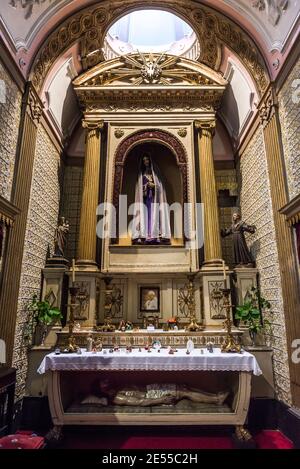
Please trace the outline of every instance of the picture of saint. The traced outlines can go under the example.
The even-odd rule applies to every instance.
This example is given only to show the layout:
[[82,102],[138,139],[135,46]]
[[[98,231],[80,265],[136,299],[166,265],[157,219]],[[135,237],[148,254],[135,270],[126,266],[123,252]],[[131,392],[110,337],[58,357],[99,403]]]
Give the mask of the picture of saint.
[[149,311],[150,312],[158,312],[159,310],[159,288],[157,287],[151,288],[141,287],[140,298],[140,310],[145,312]]

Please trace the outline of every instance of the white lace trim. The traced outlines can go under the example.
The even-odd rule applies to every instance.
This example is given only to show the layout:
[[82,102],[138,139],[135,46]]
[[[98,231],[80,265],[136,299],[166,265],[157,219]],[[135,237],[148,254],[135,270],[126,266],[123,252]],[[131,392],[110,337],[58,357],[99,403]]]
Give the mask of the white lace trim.
[[262,373],[255,357],[247,352],[240,354],[223,354],[216,348],[213,354],[209,354],[201,355],[199,350],[193,351],[191,355],[186,355],[185,350],[181,350],[172,356],[166,353],[156,354],[155,352],[150,356],[144,352],[134,352],[130,354],[114,355],[93,354],[84,352],[82,355],[60,355],[50,354],[45,357],[38,370],[41,375],[49,370],[51,371],[99,371],[103,370],[110,371],[197,371],[233,371],[250,372],[256,375],[261,375]]

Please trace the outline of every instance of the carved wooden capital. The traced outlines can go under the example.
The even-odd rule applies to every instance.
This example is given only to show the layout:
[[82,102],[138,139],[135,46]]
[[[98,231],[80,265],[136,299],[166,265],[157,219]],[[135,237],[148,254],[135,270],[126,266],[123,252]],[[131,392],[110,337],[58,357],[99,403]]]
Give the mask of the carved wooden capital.
[[272,86],[266,94],[259,108],[259,113],[261,124],[265,127],[266,127],[275,113],[277,106],[278,106],[277,99],[275,92],[275,91]]
[[213,137],[215,133],[216,123],[216,121],[214,120],[212,121],[195,121],[194,126],[195,124],[195,129],[198,131],[201,136],[208,136]]
[[20,212],[20,210],[14,205],[1,196],[0,197],[0,223],[4,223],[7,226],[12,226],[14,222],[16,217]]
[[82,125],[85,130],[86,128],[87,138],[88,139],[97,136],[101,133],[104,127],[104,122],[103,120],[99,121],[95,121],[84,119],[83,118]]

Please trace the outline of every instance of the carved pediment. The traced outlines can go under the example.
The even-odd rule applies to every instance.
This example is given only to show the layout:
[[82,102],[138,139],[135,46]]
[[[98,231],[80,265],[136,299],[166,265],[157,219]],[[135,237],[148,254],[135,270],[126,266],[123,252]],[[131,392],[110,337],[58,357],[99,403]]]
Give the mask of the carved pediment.
[[127,55],[101,63],[75,80],[74,85],[90,87],[99,86],[125,86],[154,85],[162,85],[166,86],[175,85],[226,85],[225,80],[217,73],[205,66],[196,62],[176,56],[172,56],[165,54],[144,54],[140,53]]
[[[84,105],[93,102],[113,102],[125,100],[138,101],[151,101],[164,98],[175,100],[189,99],[212,103],[220,101],[227,84],[221,75],[208,67],[198,62],[176,56],[165,54],[147,54],[135,53],[112,59],[101,63],[75,79],[73,85],[80,102]],[[128,94],[129,89],[133,92]]]

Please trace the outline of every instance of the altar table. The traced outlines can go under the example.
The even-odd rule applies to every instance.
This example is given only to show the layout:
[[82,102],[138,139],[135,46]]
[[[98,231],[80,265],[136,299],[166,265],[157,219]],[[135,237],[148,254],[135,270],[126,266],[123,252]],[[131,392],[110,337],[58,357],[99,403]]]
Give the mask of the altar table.
[[94,371],[98,370],[125,371],[146,371],[150,370],[155,371],[228,371],[251,372],[255,375],[260,375],[261,371],[255,357],[251,354],[245,351],[241,354],[231,353],[222,353],[219,348],[214,348],[212,354],[205,349],[195,349],[188,355],[185,349],[179,349],[173,354],[169,354],[168,349],[155,350],[151,350],[151,352],[134,350],[130,353],[124,349],[111,353],[107,350],[95,353],[82,350],[81,354],[63,354],[57,355],[53,353],[47,355],[42,362],[38,370],[41,375],[49,370],[51,371]]
[[[124,350],[111,353],[107,349],[97,353],[84,351],[80,354],[50,354],[45,357],[37,371],[41,374],[48,372],[48,393],[51,415],[55,426],[72,425],[233,425],[241,428],[246,421],[250,399],[252,374],[260,375],[261,371],[255,357],[244,350],[241,354],[223,353],[215,347],[212,354],[206,349],[195,349],[188,355],[185,349],[179,349],[173,354],[169,354],[167,349],[146,351],[135,349],[131,352]],[[87,407],[78,401],[78,396],[82,396],[94,381],[103,379],[110,375],[118,385],[124,386],[133,384],[170,383],[183,384],[213,393],[229,390],[228,402],[222,406],[195,403],[183,400],[175,405],[166,405],[138,408],[129,406]]]

